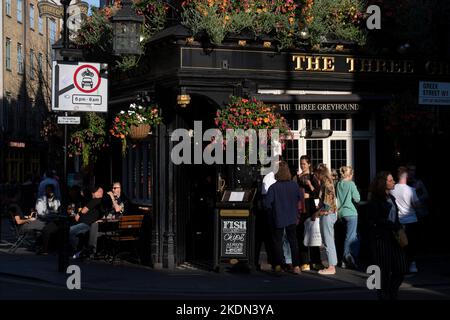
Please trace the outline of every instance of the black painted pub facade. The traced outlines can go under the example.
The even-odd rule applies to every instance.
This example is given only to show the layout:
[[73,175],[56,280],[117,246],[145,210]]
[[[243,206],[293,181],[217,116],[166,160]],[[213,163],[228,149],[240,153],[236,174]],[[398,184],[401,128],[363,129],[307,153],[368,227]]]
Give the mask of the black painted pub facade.
[[[363,199],[367,196],[367,188],[378,169],[395,165],[396,150],[388,144],[382,119],[385,106],[398,94],[408,91],[417,96],[419,81],[445,81],[450,75],[450,64],[441,62],[402,56],[388,57],[372,57],[359,53],[340,51],[319,54],[304,51],[278,52],[275,48],[248,39],[245,44],[239,39],[229,39],[220,47],[213,47],[194,41],[182,26],[174,26],[163,31],[152,39],[144,62],[134,74],[116,75],[110,82],[110,111],[124,108],[140,94],[147,95],[161,107],[164,123],[146,139],[131,147],[125,160],[118,156],[111,161],[114,178],[123,181],[125,192],[142,208],[147,208],[152,216],[151,254],[154,268],[172,268],[187,261],[199,263],[212,260],[213,236],[213,212],[218,193],[219,176],[225,178],[227,187],[236,186],[236,177],[219,165],[191,164],[174,165],[169,155],[174,144],[170,141],[171,133],[178,128],[193,129],[194,121],[202,121],[203,130],[213,127],[216,110],[227,103],[230,95],[255,97],[265,102],[279,105],[279,110],[288,120],[294,135],[293,140],[287,142],[283,155],[295,173],[299,165],[299,157],[304,154],[310,155],[314,164],[323,163],[336,170],[343,165],[353,165],[355,172],[355,182],[361,190]],[[329,129],[334,132],[329,138],[309,139],[302,134],[305,129]],[[188,94],[192,100],[184,107],[176,103],[179,94]]]

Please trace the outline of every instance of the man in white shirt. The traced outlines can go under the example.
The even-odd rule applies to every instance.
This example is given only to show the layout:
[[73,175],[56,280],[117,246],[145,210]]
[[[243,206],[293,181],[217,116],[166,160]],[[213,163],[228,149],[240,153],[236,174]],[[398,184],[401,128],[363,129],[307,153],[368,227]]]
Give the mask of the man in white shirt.
[[406,233],[408,237],[408,245],[405,249],[407,258],[410,265],[409,271],[412,273],[418,272],[416,264],[414,260],[414,255],[416,251],[418,238],[418,221],[415,208],[420,206],[420,201],[416,193],[415,189],[407,185],[408,175],[408,169],[405,167],[398,167],[398,176],[399,182],[395,185],[394,189],[390,191],[391,195],[395,197],[397,206],[399,211],[399,217],[400,223],[404,225]]

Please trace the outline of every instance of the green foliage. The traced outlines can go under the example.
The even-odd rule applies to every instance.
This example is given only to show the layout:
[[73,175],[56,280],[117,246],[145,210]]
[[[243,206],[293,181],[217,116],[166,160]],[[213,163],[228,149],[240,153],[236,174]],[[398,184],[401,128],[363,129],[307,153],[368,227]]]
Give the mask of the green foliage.
[[362,0],[320,0],[313,3],[311,10],[312,20],[309,25],[312,44],[318,44],[324,40],[340,40],[353,41],[362,46],[366,41],[366,32],[364,26],[362,25],[366,2]]
[[70,142],[68,146],[68,153],[70,157],[81,154],[83,167],[87,167],[91,162],[95,162],[97,158],[97,152],[106,146],[105,137],[106,137],[105,120],[102,116],[94,112],[89,112],[84,115],[82,119],[82,128],[71,133],[70,138]]

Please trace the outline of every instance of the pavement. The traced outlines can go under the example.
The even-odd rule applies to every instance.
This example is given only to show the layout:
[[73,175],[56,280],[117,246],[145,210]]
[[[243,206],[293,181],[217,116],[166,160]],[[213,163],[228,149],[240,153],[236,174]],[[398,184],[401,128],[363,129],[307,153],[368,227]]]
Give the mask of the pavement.
[[[79,266],[81,271],[81,291],[75,295],[49,294],[48,298],[57,299],[77,299],[85,297],[96,299],[141,299],[164,300],[168,299],[217,300],[225,299],[276,300],[348,300],[376,300],[375,292],[368,289],[366,285],[368,274],[358,271],[338,268],[336,276],[323,276],[314,271],[304,272],[300,275],[285,273],[278,275],[271,272],[268,265],[263,265],[263,271],[248,273],[230,270],[220,273],[204,270],[191,265],[185,264],[173,270],[157,270],[149,267],[122,262],[114,265],[100,260],[80,261],[72,259],[71,264]],[[30,286],[34,288],[45,287],[49,290],[53,288],[58,292],[62,290],[69,291],[66,284],[70,274],[58,272],[57,255],[40,256],[21,248],[13,254],[0,248],[0,282],[14,284],[18,287]],[[400,290],[400,299],[450,299],[450,256],[427,256],[417,260],[420,273],[406,278]],[[15,295],[11,292],[0,291],[0,299],[14,299]],[[31,295],[29,299],[38,298],[47,298]]]

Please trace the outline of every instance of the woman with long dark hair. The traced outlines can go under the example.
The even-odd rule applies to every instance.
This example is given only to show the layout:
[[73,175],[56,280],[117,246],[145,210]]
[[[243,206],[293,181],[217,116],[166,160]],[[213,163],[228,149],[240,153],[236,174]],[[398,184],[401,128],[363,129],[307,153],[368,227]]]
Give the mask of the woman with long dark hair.
[[408,269],[408,265],[404,251],[400,246],[395,235],[401,227],[399,220],[397,207],[394,198],[389,192],[394,189],[395,182],[392,176],[389,172],[380,172],[372,183],[370,190],[370,199],[368,208],[369,234],[372,252],[372,263],[380,268],[381,274],[381,288],[377,290],[379,299],[384,300],[396,299],[397,297],[399,288]]
[[312,262],[313,263],[318,265],[321,264],[320,253],[320,247],[306,247],[304,244],[304,224],[305,220],[311,217],[316,210],[314,199],[318,198],[320,186],[311,169],[311,161],[310,157],[306,155],[302,155],[300,158],[300,165],[301,173],[296,175],[293,180],[297,182],[300,188],[304,193],[304,201],[301,210],[296,232],[297,232],[297,236],[301,262],[302,263],[301,268],[302,271],[310,271]]

